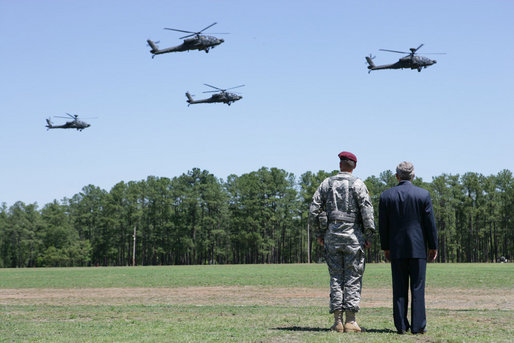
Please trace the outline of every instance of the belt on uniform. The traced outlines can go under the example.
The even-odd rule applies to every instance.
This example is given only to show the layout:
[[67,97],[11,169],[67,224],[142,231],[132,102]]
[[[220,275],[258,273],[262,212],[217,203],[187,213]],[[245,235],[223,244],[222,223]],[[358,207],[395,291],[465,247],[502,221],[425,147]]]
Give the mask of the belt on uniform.
[[348,214],[344,214],[340,213],[339,214],[333,215],[330,216],[330,222],[337,223],[347,222],[352,223],[359,222],[360,220],[356,215],[352,213]]

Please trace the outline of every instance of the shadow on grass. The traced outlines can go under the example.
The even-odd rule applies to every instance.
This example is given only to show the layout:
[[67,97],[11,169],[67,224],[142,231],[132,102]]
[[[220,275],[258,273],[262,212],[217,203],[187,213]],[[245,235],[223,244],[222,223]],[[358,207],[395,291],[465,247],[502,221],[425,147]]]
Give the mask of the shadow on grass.
[[363,328],[363,332],[374,333],[396,333],[396,331],[395,330],[387,329],[367,329]]
[[292,326],[288,327],[280,327],[274,328],[275,330],[290,331],[295,331],[314,332],[320,332],[329,331],[331,330],[327,328],[309,327],[303,327],[295,326]]
[[[290,331],[294,331],[313,332],[326,332],[331,330],[329,328],[309,327],[290,326],[288,327],[278,327],[274,328],[275,330]],[[364,334],[365,333],[395,333],[397,332],[389,329],[370,329],[362,328]]]

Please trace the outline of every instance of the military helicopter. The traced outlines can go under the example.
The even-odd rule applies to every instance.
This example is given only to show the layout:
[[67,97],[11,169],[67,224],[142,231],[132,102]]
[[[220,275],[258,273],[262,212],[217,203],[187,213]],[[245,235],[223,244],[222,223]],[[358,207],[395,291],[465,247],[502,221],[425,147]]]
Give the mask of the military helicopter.
[[[216,22],[197,32],[188,31],[175,29],[171,28],[165,28],[163,29],[186,33],[190,34],[179,38],[184,39],[183,44],[177,46],[164,49],[159,49],[155,42],[149,39],[147,41],[148,45],[153,49],[149,51],[152,53],[152,59],[155,55],[173,52],[178,52],[192,50],[202,50],[208,53],[210,49],[224,42],[224,39],[219,39],[213,36],[201,35],[202,32],[216,24]],[[192,38],[188,38],[188,37],[196,36]],[[224,32],[219,34],[225,34]]]
[[186,97],[188,98],[187,103],[188,101],[188,106],[192,104],[207,103],[215,103],[219,102],[222,103],[226,103],[227,105],[231,105],[231,103],[242,99],[242,96],[235,94],[236,93],[227,92],[227,90],[233,89],[245,86],[246,85],[241,85],[233,87],[227,89],[223,89],[207,84],[203,84],[209,87],[216,89],[211,91],[205,91],[202,93],[220,92],[215,94],[214,94],[209,98],[198,100],[194,100],[189,92],[186,92]]
[[[375,57],[370,54],[370,56],[366,56],[366,60],[368,64],[369,74],[372,70],[391,69],[405,69],[403,68],[417,69],[420,73],[422,69],[437,63],[437,61],[430,59],[426,57],[414,55],[425,44],[422,44],[416,48],[410,48],[411,53],[399,51],[384,49],[379,49],[380,51],[384,51],[397,53],[410,54],[399,59],[397,63],[376,66],[373,62],[373,60]],[[445,54],[443,53],[426,53],[429,54]]]
[[65,113],[69,116],[67,117],[60,116],[56,116],[54,117],[63,118],[67,118],[65,119],[71,118],[74,120],[70,121],[69,121],[62,125],[53,125],[50,119],[51,118],[46,119],[47,125],[46,124],[47,130],[52,129],[75,129],[79,131],[81,131],[86,128],[90,127],[90,124],[85,122],[78,119],[78,115],[72,115],[68,113]]

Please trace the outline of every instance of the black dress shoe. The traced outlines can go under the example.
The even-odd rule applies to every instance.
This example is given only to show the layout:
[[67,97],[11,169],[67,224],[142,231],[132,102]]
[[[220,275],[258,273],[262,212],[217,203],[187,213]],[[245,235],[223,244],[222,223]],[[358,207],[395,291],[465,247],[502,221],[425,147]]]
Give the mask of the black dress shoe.
[[423,328],[421,331],[417,332],[412,332],[412,334],[417,335],[421,334],[422,335],[426,333],[427,331],[427,330]]
[[401,335],[403,335],[407,333],[407,331],[405,330],[398,330],[397,333]]

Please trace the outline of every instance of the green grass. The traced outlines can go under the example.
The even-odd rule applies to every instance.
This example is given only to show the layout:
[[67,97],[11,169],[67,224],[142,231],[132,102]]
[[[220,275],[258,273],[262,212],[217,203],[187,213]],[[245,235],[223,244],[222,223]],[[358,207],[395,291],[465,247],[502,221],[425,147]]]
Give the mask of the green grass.
[[201,306],[167,305],[147,306],[143,305],[127,306],[97,306],[18,306],[0,307],[0,341],[5,342],[338,342],[342,340],[352,342],[410,342],[414,341],[429,342],[511,342],[513,313],[508,311],[438,310],[428,311],[429,332],[425,336],[397,335],[393,330],[391,310],[387,308],[364,309],[358,314],[362,325],[368,331],[361,334],[338,334],[327,330],[331,322],[326,310],[318,307],[232,306]]
[[[4,269],[0,269],[0,288],[58,288],[113,287],[175,287],[198,286],[255,286],[325,288],[329,279],[326,264],[291,264],[289,265],[233,265],[187,266],[119,267],[62,268]],[[513,284],[514,264],[428,264],[427,285],[437,287],[476,288],[512,288]],[[367,264],[363,284],[371,288],[391,286],[391,273],[389,264]]]
[[[38,304],[37,300],[20,302],[11,299],[0,304],[0,342],[344,342],[512,342],[514,310],[480,310],[471,308],[462,310],[438,309],[427,309],[428,334],[421,336],[395,334],[392,319],[392,309],[387,307],[363,308],[357,317],[359,322],[368,331],[361,334],[339,334],[327,331],[332,322],[326,306],[297,303],[259,305],[250,301],[244,305],[225,304],[221,301],[203,306],[193,303],[172,304],[164,300],[160,303],[112,304],[102,303],[102,298],[93,304]],[[260,286],[272,292],[273,287],[287,288],[302,287],[328,290],[328,273],[325,265],[259,265],[93,268],[0,269],[0,288],[30,288],[37,292],[38,288],[178,287],[197,286]],[[428,281],[431,287],[454,289],[470,289],[486,292],[491,289],[499,289],[512,294],[514,283],[514,264],[429,264]],[[363,287],[374,289],[391,287],[389,264],[368,264]]]

